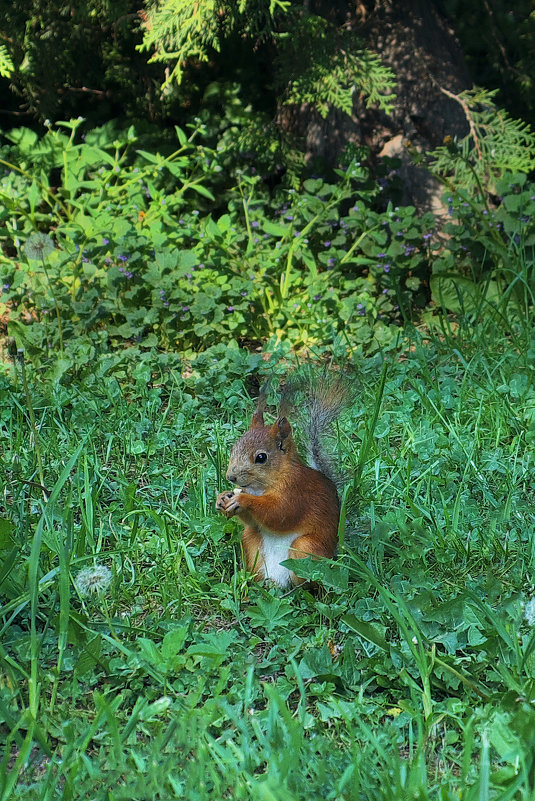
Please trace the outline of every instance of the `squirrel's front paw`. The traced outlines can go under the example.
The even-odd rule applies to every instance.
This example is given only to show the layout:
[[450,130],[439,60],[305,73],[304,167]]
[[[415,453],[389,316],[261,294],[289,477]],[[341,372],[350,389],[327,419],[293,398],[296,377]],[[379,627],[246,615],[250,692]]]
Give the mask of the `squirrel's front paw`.
[[224,491],[218,495],[216,502],[216,510],[221,512],[228,518],[230,518],[237,514],[240,508],[238,500],[239,494],[235,491]]
[[224,491],[219,494],[216,501],[216,510],[224,514],[227,518],[231,518],[239,511],[240,507],[238,501],[239,492],[236,490],[232,491]]
[[234,498],[234,494],[233,491],[224,491],[219,493],[217,497],[215,506],[216,510],[224,513],[226,511],[227,505],[232,498]]

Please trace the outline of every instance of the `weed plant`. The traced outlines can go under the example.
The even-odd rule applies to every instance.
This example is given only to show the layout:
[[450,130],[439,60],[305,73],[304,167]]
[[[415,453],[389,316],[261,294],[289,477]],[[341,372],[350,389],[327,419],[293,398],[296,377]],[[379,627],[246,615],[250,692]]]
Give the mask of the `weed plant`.
[[523,175],[508,175],[499,185],[500,196],[491,205],[485,197],[454,192],[446,196],[450,219],[438,228],[433,215],[418,216],[414,207],[396,207],[384,199],[396,183],[395,162],[387,162],[380,182],[372,180],[365,165],[366,152],[349,148],[330,178],[307,178],[300,191],[282,186],[270,193],[253,166],[240,170],[228,162],[228,152],[204,145],[202,125],[189,135],[177,128],[175,142],[162,154],[132,128],[123,133],[108,125],[81,136],[82,119],[49,130],[42,140],[26,128],[10,132],[0,154],[6,172],[0,180],[2,237],[0,315],[8,317],[8,330],[32,362],[46,364],[55,377],[103,353],[130,346],[178,351],[190,355],[222,343],[256,344],[271,340],[271,349],[281,342],[294,348],[333,348],[346,355],[383,352],[396,344],[400,323],[417,322],[429,303],[453,313],[485,319],[505,333],[521,325],[533,303],[533,248],[535,232],[535,190]]

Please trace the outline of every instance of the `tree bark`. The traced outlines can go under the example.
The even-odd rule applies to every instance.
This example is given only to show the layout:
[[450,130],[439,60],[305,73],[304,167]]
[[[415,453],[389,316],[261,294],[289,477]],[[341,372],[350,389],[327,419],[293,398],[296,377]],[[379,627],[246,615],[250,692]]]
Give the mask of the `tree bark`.
[[[305,139],[308,160],[320,156],[332,164],[343,147],[351,142],[370,146],[372,159],[389,156],[401,159],[400,173],[403,185],[403,202],[414,204],[422,211],[431,210],[438,214],[443,212],[440,185],[425,169],[414,165],[409,152],[414,149],[423,152],[441,144],[445,136],[462,137],[468,133],[468,125],[459,104],[442,94],[440,86],[456,94],[472,84],[455,34],[433,0],[358,0],[354,5],[346,3],[330,4],[331,13],[334,5],[339,17],[343,6],[345,13],[344,25],[354,31],[356,48],[364,41],[367,48],[377,53],[396,75],[398,83],[395,107],[389,116],[376,108],[367,109],[362,98],[356,97],[352,117],[333,109],[325,120],[309,106],[280,107],[278,116],[279,124],[286,130]],[[321,13],[319,8],[310,10]]]

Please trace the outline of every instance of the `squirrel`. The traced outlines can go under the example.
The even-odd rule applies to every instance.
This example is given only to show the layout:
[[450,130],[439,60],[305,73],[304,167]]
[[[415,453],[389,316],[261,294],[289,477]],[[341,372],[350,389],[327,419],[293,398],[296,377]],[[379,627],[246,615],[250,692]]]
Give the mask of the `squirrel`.
[[248,431],[234,444],[225,478],[237,488],[218,493],[215,509],[230,518],[236,515],[244,525],[242,540],[247,570],[258,580],[267,579],[282,587],[298,586],[306,581],[279,563],[285,560],[314,556],[332,558],[336,553],[340,512],[336,472],[322,445],[322,437],[347,403],[347,391],[341,380],[318,381],[310,387],[305,405],[307,421],[305,429],[309,465],[300,457],[293,439],[291,426],[286,416],[297,391],[301,388],[299,383],[284,388],[277,419],[273,425],[264,425],[267,387],[262,388]]

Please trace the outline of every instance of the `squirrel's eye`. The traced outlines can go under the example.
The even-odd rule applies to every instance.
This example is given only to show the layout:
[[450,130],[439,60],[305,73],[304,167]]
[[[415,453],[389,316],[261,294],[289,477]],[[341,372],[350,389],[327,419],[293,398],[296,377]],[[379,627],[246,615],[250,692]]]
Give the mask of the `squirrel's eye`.
[[255,463],[265,463],[267,460],[267,455],[265,452],[261,452],[256,455],[255,459]]

